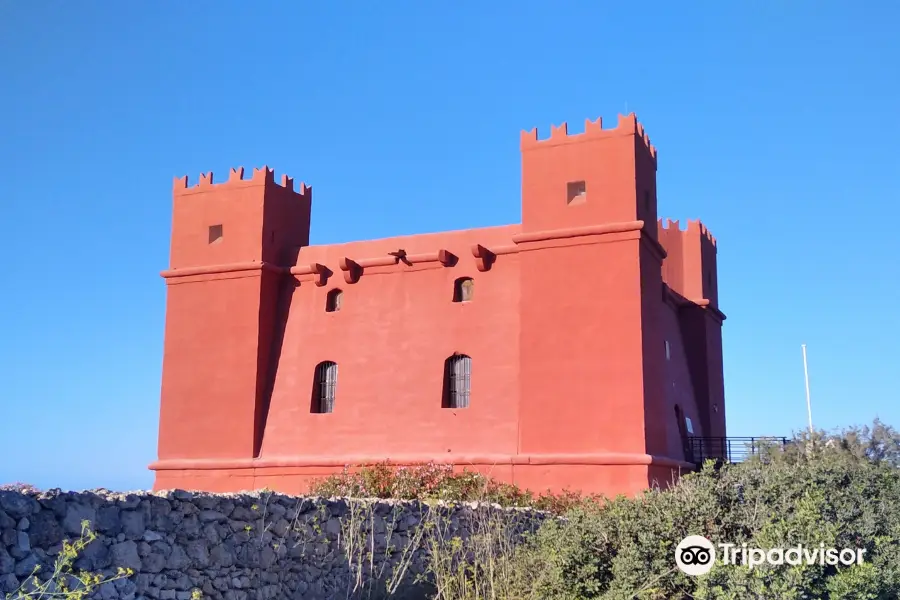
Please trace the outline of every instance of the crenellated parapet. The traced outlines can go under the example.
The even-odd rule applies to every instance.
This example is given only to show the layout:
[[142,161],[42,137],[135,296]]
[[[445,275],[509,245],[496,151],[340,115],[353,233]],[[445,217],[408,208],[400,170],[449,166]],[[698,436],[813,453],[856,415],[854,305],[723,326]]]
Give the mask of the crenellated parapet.
[[312,188],[301,181],[298,190],[294,191],[294,179],[284,174],[280,177],[280,183],[276,182],[274,169],[264,166],[260,168],[254,168],[250,179],[244,179],[245,167],[231,168],[227,181],[220,183],[215,183],[212,171],[200,174],[198,183],[190,186],[188,176],[176,177],[173,182],[173,194],[180,195],[208,191],[213,188],[217,190],[225,190],[234,188],[263,185],[277,185],[302,197],[307,197],[311,195]]
[[619,115],[617,124],[615,128],[603,129],[601,117],[592,122],[589,118],[585,122],[585,129],[583,133],[573,134],[568,134],[568,125],[564,122],[558,126],[551,125],[550,137],[545,139],[538,139],[538,129],[534,128],[528,131],[522,131],[520,135],[520,149],[523,151],[538,147],[542,147],[565,144],[581,143],[581,142],[627,135],[635,135],[642,140],[655,162],[657,158],[657,150],[651,143],[649,137],[637,119],[634,112],[627,115]]
[[713,246],[716,246],[716,239],[701,221],[699,220],[688,220],[688,232],[695,232],[699,235],[706,238]]
[[718,306],[716,240],[707,227],[699,220],[688,220],[683,230],[681,221],[666,219],[658,220],[658,238],[668,254],[662,266],[663,281],[675,292],[694,302],[708,301],[714,307]]
[[308,245],[312,197],[312,188],[301,182],[296,190],[293,178],[282,174],[277,181],[274,170],[265,166],[255,169],[246,177],[244,167],[231,168],[226,181],[216,181],[213,172],[202,173],[192,186],[187,175],[173,179],[173,224],[170,254],[170,268],[175,269],[256,261],[285,267],[296,260],[296,249]]
[[671,220],[667,218],[661,218],[658,222],[658,229],[659,233],[673,231],[680,231],[688,232],[692,235],[703,237],[714,246],[716,246],[716,239],[704,224],[699,219],[687,221],[687,225],[685,230],[681,230],[681,225],[679,220]]

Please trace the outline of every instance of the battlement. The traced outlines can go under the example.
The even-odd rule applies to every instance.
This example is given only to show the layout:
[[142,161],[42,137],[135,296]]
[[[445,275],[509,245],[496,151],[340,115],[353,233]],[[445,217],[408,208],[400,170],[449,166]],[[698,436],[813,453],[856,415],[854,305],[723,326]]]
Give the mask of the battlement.
[[662,272],[663,280],[671,290],[695,303],[705,302],[718,311],[718,295],[717,252],[716,239],[700,220],[688,220],[683,230],[680,220],[658,219],[658,236],[667,253]]
[[592,122],[589,118],[585,122],[585,129],[583,133],[569,135],[566,121],[558,126],[551,125],[550,137],[542,140],[538,139],[538,129],[534,128],[528,131],[522,131],[520,135],[520,149],[524,151],[539,146],[551,146],[563,144],[576,143],[596,139],[628,135],[635,135],[642,139],[655,162],[657,158],[657,150],[650,142],[649,137],[633,112],[627,115],[619,115],[616,127],[604,130],[601,117]]
[[274,170],[264,166],[260,168],[254,168],[251,178],[244,179],[245,167],[232,168],[227,181],[222,183],[214,184],[213,172],[201,173],[197,184],[190,187],[188,176],[174,178],[173,185],[173,193],[178,194],[192,193],[214,187],[218,189],[233,187],[244,187],[254,185],[278,185],[303,197],[308,196],[312,189],[303,182],[300,183],[299,190],[295,192],[294,187],[294,179],[283,173],[280,184],[276,183]]
[[681,225],[679,220],[671,220],[666,218],[658,220],[659,229],[667,231],[674,230],[692,232],[704,237],[715,247],[716,245],[716,239],[707,228],[699,219],[695,220],[687,220],[687,229],[681,229]]

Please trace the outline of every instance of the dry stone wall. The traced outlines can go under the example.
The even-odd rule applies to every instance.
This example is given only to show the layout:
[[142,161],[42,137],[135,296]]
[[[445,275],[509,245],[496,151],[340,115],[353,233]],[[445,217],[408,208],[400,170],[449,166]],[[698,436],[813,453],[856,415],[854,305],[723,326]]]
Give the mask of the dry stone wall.
[[66,492],[55,490],[47,492],[0,491],[0,598],[29,583],[36,566],[37,576],[45,579],[51,574],[66,540],[79,539],[86,521],[97,536],[78,556],[73,568],[111,577],[121,568],[133,570],[131,575],[97,586],[88,597],[109,600],[186,600],[199,597],[230,600],[358,598],[426,598],[429,592],[429,549],[448,544],[452,538],[468,539],[487,524],[501,527],[514,542],[522,532],[535,529],[548,515],[540,512],[473,503],[437,504],[403,501],[370,501],[287,496],[265,492],[234,494],[208,494],[183,491],[120,493],[106,491]]

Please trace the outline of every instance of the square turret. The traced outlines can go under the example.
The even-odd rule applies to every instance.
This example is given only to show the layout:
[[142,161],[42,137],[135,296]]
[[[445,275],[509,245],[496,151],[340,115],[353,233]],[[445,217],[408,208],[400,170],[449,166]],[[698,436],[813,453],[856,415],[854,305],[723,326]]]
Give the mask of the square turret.
[[[615,223],[642,221],[656,223],[656,151],[633,113],[626,116],[619,116],[617,127],[603,130],[601,119],[586,121],[584,133],[569,135],[567,124],[552,128],[549,139],[538,140],[536,128],[521,134],[520,143],[522,158],[522,199],[523,231],[528,232]],[[656,236],[656,226],[646,228],[652,237]]]

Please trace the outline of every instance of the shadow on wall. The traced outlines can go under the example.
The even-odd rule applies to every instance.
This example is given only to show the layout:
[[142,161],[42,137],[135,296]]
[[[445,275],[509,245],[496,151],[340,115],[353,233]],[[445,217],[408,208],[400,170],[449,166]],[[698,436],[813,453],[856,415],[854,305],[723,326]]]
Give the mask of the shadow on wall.
[[[261,396],[258,400],[257,405],[254,451],[254,457],[260,457],[267,421],[281,356],[294,293],[300,284],[294,277],[280,277],[278,282],[272,312],[269,317],[271,326],[270,330],[274,330],[268,357],[269,371],[265,374],[266,378]],[[295,265],[300,249],[298,245],[285,251],[282,264],[287,265]],[[259,331],[267,331],[264,327]],[[277,276],[272,273],[267,276]],[[271,301],[267,306],[273,306]],[[261,321],[264,319],[261,313]]]

